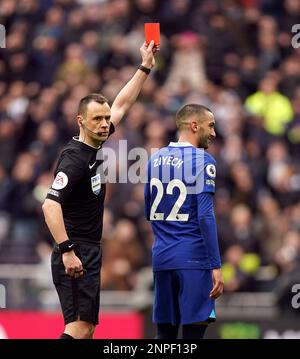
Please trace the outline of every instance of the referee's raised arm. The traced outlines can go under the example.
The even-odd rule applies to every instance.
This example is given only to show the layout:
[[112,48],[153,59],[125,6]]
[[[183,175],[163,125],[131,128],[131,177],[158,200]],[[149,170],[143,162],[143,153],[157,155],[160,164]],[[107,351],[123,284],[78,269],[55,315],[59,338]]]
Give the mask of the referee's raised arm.
[[136,72],[130,80],[121,90],[115,99],[112,105],[111,110],[111,121],[115,127],[120,121],[138,97],[143,85],[149,74],[152,68],[155,64],[155,59],[154,55],[159,49],[154,46],[154,41],[151,41],[149,45],[143,44],[140,49],[142,60],[141,64]]

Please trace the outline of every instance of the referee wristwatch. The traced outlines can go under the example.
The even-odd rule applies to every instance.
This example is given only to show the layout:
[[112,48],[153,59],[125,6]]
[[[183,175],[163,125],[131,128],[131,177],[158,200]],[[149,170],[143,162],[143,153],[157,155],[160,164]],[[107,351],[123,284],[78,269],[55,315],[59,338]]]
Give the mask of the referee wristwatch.
[[148,68],[144,66],[142,64],[137,68],[142,71],[148,75],[150,74],[151,70],[151,68]]

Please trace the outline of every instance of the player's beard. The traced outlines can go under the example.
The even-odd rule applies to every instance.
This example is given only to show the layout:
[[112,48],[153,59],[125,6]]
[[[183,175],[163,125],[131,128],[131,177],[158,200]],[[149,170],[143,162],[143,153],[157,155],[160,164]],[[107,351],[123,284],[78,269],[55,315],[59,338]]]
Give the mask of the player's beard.
[[209,142],[208,144],[209,137],[203,136],[201,138],[200,136],[199,143],[199,148],[201,148],[208,149]]

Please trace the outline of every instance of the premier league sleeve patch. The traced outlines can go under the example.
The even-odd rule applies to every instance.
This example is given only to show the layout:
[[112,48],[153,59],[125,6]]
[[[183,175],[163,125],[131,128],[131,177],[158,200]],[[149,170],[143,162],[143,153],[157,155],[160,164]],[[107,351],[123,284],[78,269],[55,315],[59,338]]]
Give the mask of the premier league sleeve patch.
[[204,175],[204,187],[203,192],[206,192],[215,193],[215,186],[216,170],[216,166],[213,164],[211,163],[206,165]]
[[58,172],[51,187],[56,190],[60,190],[66,187],[68,183],[68,176],[63,172]]
[[206,167],[206,174],[211,178],[215,178],[216,176],[216,168],[214,164],[208,164]]

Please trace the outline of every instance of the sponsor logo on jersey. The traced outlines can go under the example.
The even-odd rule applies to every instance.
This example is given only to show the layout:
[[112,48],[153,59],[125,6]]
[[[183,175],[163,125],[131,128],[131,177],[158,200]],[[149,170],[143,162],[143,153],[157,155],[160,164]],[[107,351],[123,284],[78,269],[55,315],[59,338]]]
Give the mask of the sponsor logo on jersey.
[[101,187],[101,179],[100,174],[96,174],[95,176],[91,177],[91,184],[92,190],[95,195],[98,195],[100,193]]
[[210,164],[206,166],[206,172],[209,177],[214,178],[216,177],[216,169],[215,165],[211,164]]
[[58,172],[52,185],[52,188],[56,190],[58,190],[62,189],[67,186],[68,180],[68,179],[67,175],[63,172]]

